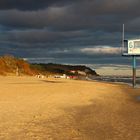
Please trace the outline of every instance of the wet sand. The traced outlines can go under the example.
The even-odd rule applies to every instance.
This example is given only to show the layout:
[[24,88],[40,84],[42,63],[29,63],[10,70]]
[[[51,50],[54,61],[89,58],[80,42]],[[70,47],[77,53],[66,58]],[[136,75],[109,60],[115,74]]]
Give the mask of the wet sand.
[[125,85],[107,83],[99,82],[93,82],[72,80],[54,79],[40,79],[32,77],[16,77],[13,76],[9,77],[0,77],[0,140],[140,140],[140,89],[133,89],[132,87]]

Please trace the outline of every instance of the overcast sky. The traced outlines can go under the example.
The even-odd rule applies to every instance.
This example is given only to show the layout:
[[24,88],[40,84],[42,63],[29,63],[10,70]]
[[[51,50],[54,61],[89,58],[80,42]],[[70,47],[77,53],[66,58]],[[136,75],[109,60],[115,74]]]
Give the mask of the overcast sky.
[[126,33],[126,38],[140,38],[140,0],[73,0],[0,0],[0,55],[9,54],[20,57],[26,58],[30,58],[29,60],[33,62],[47,62],[79,64],[127,64],[131,63],[131,60],[126,58],[121,57],[120,53],[122,25],[124,22]]

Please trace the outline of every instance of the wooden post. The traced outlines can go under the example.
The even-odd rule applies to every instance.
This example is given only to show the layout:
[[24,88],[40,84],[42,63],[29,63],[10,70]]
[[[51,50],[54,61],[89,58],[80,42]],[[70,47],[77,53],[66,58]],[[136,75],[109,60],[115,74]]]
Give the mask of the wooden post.
[[19,76],[19,69],[17,65],[16,72],[16,76]]

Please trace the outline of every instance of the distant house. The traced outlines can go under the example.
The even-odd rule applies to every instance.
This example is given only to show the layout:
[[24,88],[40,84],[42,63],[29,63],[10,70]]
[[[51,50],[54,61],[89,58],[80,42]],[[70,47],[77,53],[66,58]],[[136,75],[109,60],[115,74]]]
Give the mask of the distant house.
[[64,74],[61,76],[59,77],[62,78],[66,79],[67,78],[66,74]]
[[70,70],[71,71],[69,72],[74,74],[78,71],[74,70]]
[[81,75],[86,76],[86,72],[78,70],[77,73]]
[[78,79],[78,76],[67,76],[67,79]]

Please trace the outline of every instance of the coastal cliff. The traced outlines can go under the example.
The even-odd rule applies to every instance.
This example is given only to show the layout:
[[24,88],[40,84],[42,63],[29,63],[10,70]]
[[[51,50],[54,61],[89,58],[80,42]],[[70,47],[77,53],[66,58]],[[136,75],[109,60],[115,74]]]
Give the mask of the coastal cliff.
[[14,56],[9,55],[5,55],[0,57],[0,75],[32,75],[32,76],[37,74],[50,75],[58,74],[59,75],[66,74],[66,75],[83,76],[87,76],[91,75],[94,76],[98,76],[98,75],[95,70],[92,70],[91,68],[81,65],[71,65],[53,64],[52,63],[46,64],[31,64],[23,59],[14,57]]

